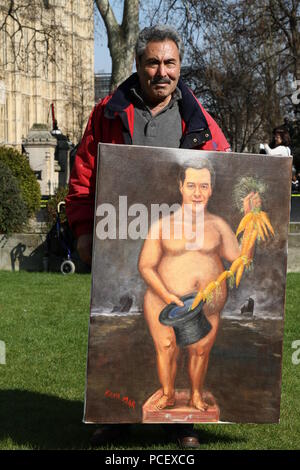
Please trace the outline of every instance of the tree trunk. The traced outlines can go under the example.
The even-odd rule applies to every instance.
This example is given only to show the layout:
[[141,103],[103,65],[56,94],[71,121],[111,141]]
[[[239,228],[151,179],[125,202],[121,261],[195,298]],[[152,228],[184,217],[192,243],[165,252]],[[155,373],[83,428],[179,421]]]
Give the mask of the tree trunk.
[[125,79],[131,74],[134,60],[134,49],[139,30],[139,0],[124,0],[122,25],[118,24],[112,9],[108,0],[95,0],[97,7],[106,27],[108,38],[108,45],[112,61],[112,75],[110,89],[112,91]]

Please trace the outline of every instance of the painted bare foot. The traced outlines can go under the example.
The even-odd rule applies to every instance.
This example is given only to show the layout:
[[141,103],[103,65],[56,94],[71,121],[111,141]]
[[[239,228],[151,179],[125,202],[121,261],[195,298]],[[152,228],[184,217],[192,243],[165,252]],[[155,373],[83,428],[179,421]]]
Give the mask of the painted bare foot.
[[174,406],[175,402],[175,397],[174,395],[170,397],[166,395],[163,394],[156,402],[154,406],[155,406],[156,410],[161,410],[170,407]]
[[192,396],[190,400],[189,405],[201,411],[206,411],[209,407],[209,406],[202,398],[201,394],[198,393],[193,395]]

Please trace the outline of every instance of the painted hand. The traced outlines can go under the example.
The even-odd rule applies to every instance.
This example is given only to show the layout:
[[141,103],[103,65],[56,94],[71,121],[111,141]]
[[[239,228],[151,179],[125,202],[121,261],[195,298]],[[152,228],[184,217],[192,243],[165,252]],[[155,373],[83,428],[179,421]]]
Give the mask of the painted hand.
[[170,304],[170,303],[174,303],[179,306],[183,307],[184,305],[184,304],[176,295],[170,294],[168,296],[167,303]]
[[258,192],[254,193],[255,192],[251,192],[245,197],[243,201],[244,213],[246,214],[250,212],[252,210],[256,208],[257,209],[261,208],[261,200],[260,196]]

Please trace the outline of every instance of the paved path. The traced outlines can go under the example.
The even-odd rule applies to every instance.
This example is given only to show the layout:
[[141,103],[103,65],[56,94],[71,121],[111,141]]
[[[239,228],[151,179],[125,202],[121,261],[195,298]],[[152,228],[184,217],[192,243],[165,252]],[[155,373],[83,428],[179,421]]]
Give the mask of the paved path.
[[300,248],[298,247],[289,247],[288,250],[288,263],[287,272],[300,272]]

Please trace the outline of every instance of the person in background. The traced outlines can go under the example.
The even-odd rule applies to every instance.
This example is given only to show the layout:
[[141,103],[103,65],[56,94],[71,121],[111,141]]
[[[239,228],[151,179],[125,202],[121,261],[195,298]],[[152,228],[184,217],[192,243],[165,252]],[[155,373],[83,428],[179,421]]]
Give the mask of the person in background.
[[292,193],[299,193],[300,191],[300,186],[299,177],[299,173],[297,176],[296,170],[293,166],[292,175]]
[[273,139],[270,145],[266,144],[267,143],[263,144],[264,149],[267,155],[290,156],[291,152],[290,147],[291,141],[289,133],[284,127],[278,127],[273,130]]

